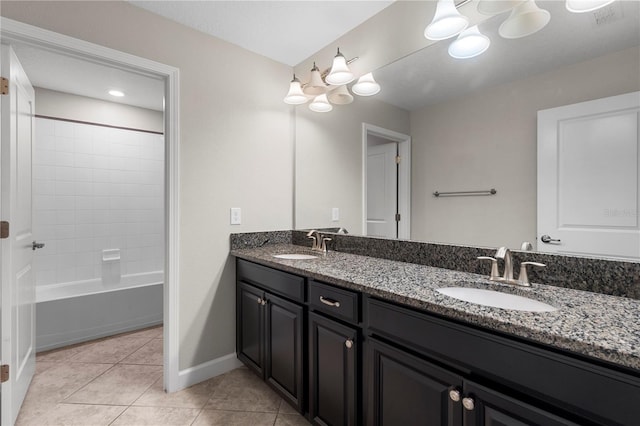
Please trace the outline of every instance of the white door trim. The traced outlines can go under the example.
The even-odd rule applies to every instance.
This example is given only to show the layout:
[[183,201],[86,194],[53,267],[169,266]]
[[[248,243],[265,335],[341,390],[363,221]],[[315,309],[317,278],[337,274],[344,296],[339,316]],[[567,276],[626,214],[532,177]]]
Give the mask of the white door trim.
[[179,191],[180,118],[179,113],[179,69],[174,67],[64,35],[6,18],[0,18],[0,35],[3,41],[9,44],[13,41],[23,42],[62,53],[161,78],[165,80],[165,246],[164,323],[164,387],[167,392],[179,391],[179,318],[178,314],[179,298],[179,227],[180,220]]
[[367,205],[367,137],[369,134],[381,137],[398,143],[398,147],[399,155],[402,160],[399,166],[398,181],[398,211],[401,216],[398,228],[398,239],[410,239],[411,209],[411,136],[366,123],[362,123],[362,203],[362,235],[366,235],[367,227],[366,207]]

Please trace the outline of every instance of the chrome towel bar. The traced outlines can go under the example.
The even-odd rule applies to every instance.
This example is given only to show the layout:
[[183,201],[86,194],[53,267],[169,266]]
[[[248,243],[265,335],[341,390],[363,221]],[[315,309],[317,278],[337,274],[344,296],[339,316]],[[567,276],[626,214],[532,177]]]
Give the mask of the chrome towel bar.
[[456,191],[440,192],[436,191],[432,194],[436,197],[445,196],[471,196],[490,195],[494,195],[498,192],[493,188],[489,190],[469,191]]

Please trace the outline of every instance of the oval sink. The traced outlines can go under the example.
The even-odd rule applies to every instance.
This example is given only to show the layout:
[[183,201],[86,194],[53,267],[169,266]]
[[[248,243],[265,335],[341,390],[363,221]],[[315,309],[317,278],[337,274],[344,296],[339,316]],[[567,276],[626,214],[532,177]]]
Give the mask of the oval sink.
[[507,293],[484,289],[457,287],[447,287],[436,289],[439,293],[461,300],[475,304],[512,310],[535,312],[549,312],[558,310],[557,308],[548,304],[532,299],[525,297]]
[[273,255],[273,257],[281,259],[296,260],[307,260],[319,258],[317,256],[305,254],[299,254],[293,253],[295,254],[281,254]]

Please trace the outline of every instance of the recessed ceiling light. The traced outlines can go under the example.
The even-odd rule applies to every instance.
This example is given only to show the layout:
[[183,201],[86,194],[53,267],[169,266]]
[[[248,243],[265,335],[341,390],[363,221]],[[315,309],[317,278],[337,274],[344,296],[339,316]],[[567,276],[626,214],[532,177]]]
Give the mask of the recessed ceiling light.
[[124,95],[125,94],[121,91],[117,90],[109,90],[108,94],[109,93],[112,96],[119,97],[123,97]]

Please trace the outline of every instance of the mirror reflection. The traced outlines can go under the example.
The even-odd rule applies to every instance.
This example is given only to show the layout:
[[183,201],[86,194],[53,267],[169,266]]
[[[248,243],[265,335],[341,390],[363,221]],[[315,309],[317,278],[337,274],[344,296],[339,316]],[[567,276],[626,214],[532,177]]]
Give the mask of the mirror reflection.
[[[562,2],[538,0],[537,4],[551,14],[550,24],[535,34],[517,39],[503,39],[497,31],[509,13],[494,16],[479,24],[479,30],[492,41],[485,53],[470,59],[455,59],[447,52],[453,39],[441,41],[373,72],[382,89],[375,98],[359,98],[346,109],[335,108],[330,114],[316,114],[304,108],[296,109],[296,228],[347,228],[350,234],[373,235],[434,242],[520,249],[524,242],[530,242],[534,250],[634,259],[640,254],[638,218],[638,108],[618,120],[599,120],[597,138],[585,126],[573,128],[572,139],[555,141],[564,157],[543,160],[560,170],[556,182],[543,182],[555,195],[556,207],[538,204],[547,188],[539,188],[539,111],[554,110],[553,123],[583,122],[583,116],[567,116],[556,108],[640,91],[640,18],[638,2],[617,1],[596,13],[569,13]],[[614,247],[611,253],[601,250],[598,233],[574,237],[573,230],[591,228],[593,223],[610,231],[605,243]],[[557,226],[540,229],[538,210],[547,211],[553,207]],[[376,166],[385,157],[401,157],[397,168]],[[569,244],[569,239],[591,241],[591,247],[583,251],[579,244]],[[618,137],[622,125],[629,129],[622,140]],[[540,241],[543,234],[562,243]],[[437,197],[433,193],[465,192]],[[624,241],[615,240],[623,229]]]

